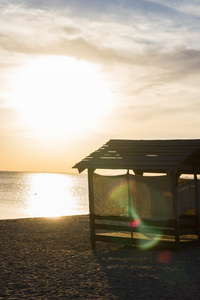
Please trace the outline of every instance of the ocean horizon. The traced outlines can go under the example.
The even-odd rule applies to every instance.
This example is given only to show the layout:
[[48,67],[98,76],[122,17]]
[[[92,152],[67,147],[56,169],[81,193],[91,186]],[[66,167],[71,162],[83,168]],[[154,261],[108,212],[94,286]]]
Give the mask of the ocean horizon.
[[36,172],[1,171],[0,172],[0,219],[13,219],[39,217],[58,217],[62,216],[88,214],[89,213],[88,196],[88,191],[87,174],[58,173]]

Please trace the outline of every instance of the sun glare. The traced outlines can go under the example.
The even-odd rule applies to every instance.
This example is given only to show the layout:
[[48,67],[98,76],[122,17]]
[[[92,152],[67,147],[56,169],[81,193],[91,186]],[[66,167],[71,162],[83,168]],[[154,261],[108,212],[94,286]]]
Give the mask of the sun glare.
[[14,79],[12,90],[12,104],[19,112],[22,124],[27,129],[40,132],[40,134],[57,134],[65,132],[69,134],[82,133],[99,125],[100,120],[110,111],[112,104],[112,97],[108,85],[99,69],[96,65],[83,61],[79,61],[72,58],[57,56],[47,56],[34,59],[25,66],[19,70]]
[[27,206],[26,213],[31,217],[57,217],[65,215],[76,215],[80,213],[79,209],[84,209],[81,207],[82,201],[82,197],[80,200],[79,195],[74,194],[77,187],[75,186],[76,182],[72,176],[63,174],[39,173],[30,173],[29,182],[29,189],[27,193],[26,208]]

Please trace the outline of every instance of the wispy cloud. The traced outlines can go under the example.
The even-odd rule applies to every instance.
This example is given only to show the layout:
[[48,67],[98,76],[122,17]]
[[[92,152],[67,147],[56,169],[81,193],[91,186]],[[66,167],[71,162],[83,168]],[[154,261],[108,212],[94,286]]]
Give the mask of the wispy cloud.
[[[0,148],[1,157],[16,156],[19,161],[24,160],[20,155],[31,157],[31,163],[39,160],[36,168],[41,169],[40,151],[46,155],[52,144],[57,149],[64,149],[62,160],[66,161],[66,152],[71,160],[82,159],[81,148],[85,152],[83,156],[111,138],[199,138],[199,132],[200,122],[199,118],[200,106],[199,96],[200,76],[200,44],[199,37],[200,9],[198,0],[170,0],[166,1],[158,0],[56,0],[0,0],[0,142],[5,146]],[[109,87],[113,106],[109,114],[102,116],[101,127],[97,128],[90,127],[90,132],[82,133],[77,140],[71,133],[72,140],[69,148],[69,136],[61,135],[50,143],[45,139],[41,142],[32,128],[25,127],[17,111],[17,105],[12,105],[9,98],[12,91],[12,82],[16,75],[32,61],[39,60],[45,56],[55,56],[70,57],[78,61],[85,61],[95,65]],[[74,112],[74,122],[80,121]],[[26,98],[30,93],[26,90]],[[69,167],[74,164],[69,161]]]
[[[1,43],[0,50],[2,54],[0,61],[1,68],[6,74],[10,74],[14,67],[20,66],[29,57],[41,55],[65,55],[99,64],[109,80],[113,81],[113,92],[116,97],[117,108],[127,113],[125,119],[131,121],[133,115],[135,120],[151,120],[157,115],[164,115],[170,117],[178,111],[191,117],[192,111],[196,112],[199,107],[194,105],[189,111],[188,103],[196,104],[199,86],[199,64],[200,59],[199,22],[200,15],[197,1],[169,1],[165,2],[157,0],[147,1],[96,1],[9,1],[1,1],[0,12],[0,35]],[[3,87],[1,93],[6,90],[6,79],[1,72],[0,79]],[[122,122],[120,116],[114,113],[112,117]],[[176,106],[170,105],[175,102],[179,104]],[[187,106],[182,106],[183,102]]]

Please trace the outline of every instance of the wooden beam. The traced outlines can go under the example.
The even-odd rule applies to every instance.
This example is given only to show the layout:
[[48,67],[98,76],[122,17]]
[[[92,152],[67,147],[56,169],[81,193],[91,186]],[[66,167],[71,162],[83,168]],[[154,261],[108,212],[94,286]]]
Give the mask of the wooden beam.
[[173,200],[174,213],[175,227],[174,226],[175,232],[175,241],[177,250],[180,249],[180,237],[179,214],[179,204],[177,194],[177,177],[176,172],[174,172],[170,175],[171,177],[171,189]]
[[134,169],[133,171],[135,175],[142,176],[143,176],[143,171],[141,170],[136,170]]
[[198,181],[196,172],[194,173],[195,189],[195,198],[196,208],[196,212],[195,216],[196,214],[197,225],[198,239],[200,239],[200,202],[199,198],[200,194],[199,196],[198,185]]
[[[132,220],[133,219],[131,214],[132,204],[131,192],[131,188],[130,177],[129,170],[127,170],[127,179],[128,195],[128,211],[130,218],[130,223]],[[133,231],[131,226],[131,237],[133,240]]]
[[89,197],[89,205],[90,223],[90,232],[91,248],[94,249],[96,248],[95,239],[95,226],[94,209],[94,198],[93,183],[93,179],[94,169],[88,169],[88,179]]

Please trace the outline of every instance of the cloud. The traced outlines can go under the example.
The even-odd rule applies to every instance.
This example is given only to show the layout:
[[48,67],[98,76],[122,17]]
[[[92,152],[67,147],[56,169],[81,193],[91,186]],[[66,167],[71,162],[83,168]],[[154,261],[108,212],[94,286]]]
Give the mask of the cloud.
[[[61,1],[27,1],[21,2],[11,1],[9,5],[1,6],[0,13],[0,23],[1,53],[0,64],[5,71],[9,73],[22,64],[24,60],[30,59],[35,56],[46,55],[59,55],[70,56],[80,60],[84,60],[101,65],[108,79],[113,82],[113,92],[116,97],[116,106],[121,112],[121,116],[115,113],[112,118],[124,123],[123,118],[131,120],[133,115],[135,121],[140,122],[153,119],[157,116],[174,116],[180,104],[179,112],[183,114],[190,109],[187,103],[196,103],[199,86],[199,66],[200,50],[198,38],[200,33],[197,25],[199,21],[198,10],[195,14],[196,1],[192,1],[190,6],[188,1],[183,1],[183,6],[177,1],[110,1],[83,1],[70,1],[66,2]],[[171,106],[174,101],[178,103],[177,107]],[[190,117],[195,108],[191,105]],[[1,75],[0,79],[2,83],[5,78]]]
[[[140,9],[140,15],[137,15],[132,18],[132,23],[124,19],[122,23],[117,23],[117,13],[115,20],[112,16],[109,20],[109,14],[106,9],[105,16],[105,20],[100,18],[94,21],[90,21],[72,14],[60,11],[53,12],[50,8],[47,10],[35,8],[28,9],[22,6],[10,6],[2,10],[0,25],[1,47],[9,53],[23,53],[29,55],[51,54],[72,56],[78,59],[87,60],[103,64],[123,64],[132,66],[141,65],[148,67],[153,66],[172,70],[178,72],[176,66],[184,66],[192,69],[192,60],[194,70],[199,55],[197,47],[188,50],[186,45],[190,44],[190,48],[195,43],[189,43],[191,36],[195,37],[195,31],[192,35],[187,29],[182,26],[182,30],[175,27],[176,23],[166,26],[166,19],[163,19],[161,24],[161,15],[159,14],[154,21],[148,17],[148,8],[153,7],[150,11],[156,16],[157,10],[163,11],[163,5],[157,4],[156,8],[152,2],[145,1],[135,4],[130,4],[133,2],[127,1],[124,6],[121,1],[117,1],[116,11],[123,6],[127,11],[130,5],[132,10]],[[149,4],[144,13],[144,6],[148,2]],[[108,5],[112,6],[113,2],[108,0]],[[86,6],[90,1],[85,1]],[[43,4],[48,3],[43,0]],[[56,3],[51,0],[51,4]],[[72,6],[72,1],[68,3]],[[29,0],[29,4],[33,3]],[[175,64],[178,60],[179,64]]]
[[178,0],[169,0],[164,2],[161,0],[147,0],[147,1],[159,4],[174,10],[185,13],[188,15],[191,15],[192,17],[199,16],[200,14],[199,1],[197,0],[187,1],[189,0],[182,0],[181,2]]
[[[141,1],[134,5],[128,0],[123,6],[121,1],[117,1],[115,13],[108,9],[104,11],[104,18],[100,17],[93,20],[85,19],[84,16],[74,14],[66,7],[63,11],[58,9],[54,12],[51,5],[56,4],[52,0],[49,5],[48,9],[36,8],[26,8],[25,6],[11,5],[6,8],[2,8],[0,24],[1,46],[6,50],[12,52],[18,52],[30,54],[58,54],[73,55],[78,58],[95,60],[116,61],[115,58],[122,62],[129,62],[137,61],[141,62],[140,56],[143,57],[144,63],[146,63],[145,55],[151,52],[152,58],[162,51],[167,51],[167,55],[176,48],[181,47],[186,47],[188,44],[195,49],[197,42],[194,38],[199,30],[193,31],[192,35],[188,32],[187,27],[179,25],[174,20],[169,23],[168,18],[162,18],[161,13],[157,14],[155,5],[147,1]],[[134,16],[125,18],[122,12],[120,15],[120,8],[123,7],[128,12],[129,5],[132,10],[140,9],[140,12]],[[149,11],[153,13],[156,19],[149,17]],[[112,7],[113,1],[108,1],[107,6]],[[84,1],[86,6],[92,1]],[[144,5],[148,2],[149,5],[145,10]],[[157,10],[162,11],[159,3]],[[72,2],[68,2],[70,7],[73,7]],[[119,19],[123,16],[124,17],[119,24]],[[29,0],[29,4],[34,3]],[[48,3],[43,0],[43,4]],[[37,2],[33,5],[37,7]],[[78,7],[77,1],[75,7]],[[147,9],[153,6],[153,8]]]
[[113,59],[116,54],[110,49],[103,49],[101,45],[95,46],[94,41],[90,41],[85,32],[80,28],[84,28],[85,22],[84,20],[79,20],[74,26],[74,18],[69,19],[69,18],[41,10],[27,10],[24,8],[15,7],[6,11],[6,16],[2,13],[0,34],[1,40],[1,48],[11,53],[22,53],[30,55],[34,54],[36,55],[49,54],[74,56],[79,59],[92,60],[105,60],[109,61]]
[[[133,139],[158,138],[198,138],[200,122],[199,118],[200,106],[199,96],[200,60],[199,28],[200,16],[199,1],[157,0],[56,0],[12,0],[4,1],[0,0],[0,65],[1,69],[0,78],[0,135],[3,145],[7,140],[6,149],[1,155],[6,155],[9,149],[10,156],[16,157],[15,149],[16,141],[20,140],[20,149],[31,149],[27,152],[32,161],[35,156],[40,157],[41,151],[46,154],[53,146],[58,149],[62,149],[65,154],[61,159],[65,162],[67,150],[69,161],[79,161],[73,156],[85,156],[79,152],[84,150],[86,154],[111,138],[129,138]],[[12,82],[16,75],[32,62],[39,61],[46,55],[71,57],[98,65],[97,69],[106,80],[106,85],[109,89],[113,105],[108,115],[102,117],[99,128],[92,127],[79,136],[74,134],[70,139],[63,134],[52,141],[45,137],[42,144],[37,135],[37,131],[27,127],[17,113],[17,103],[13,109],[9,101],[9,97],[12,93]],[[30,143],[30,137],[34,137],[34,141]],[[78,122],[76,115],[73,122]],[[19,162],[23,161],[19,154]],[[23,168],[29,169],[28,165]]]

